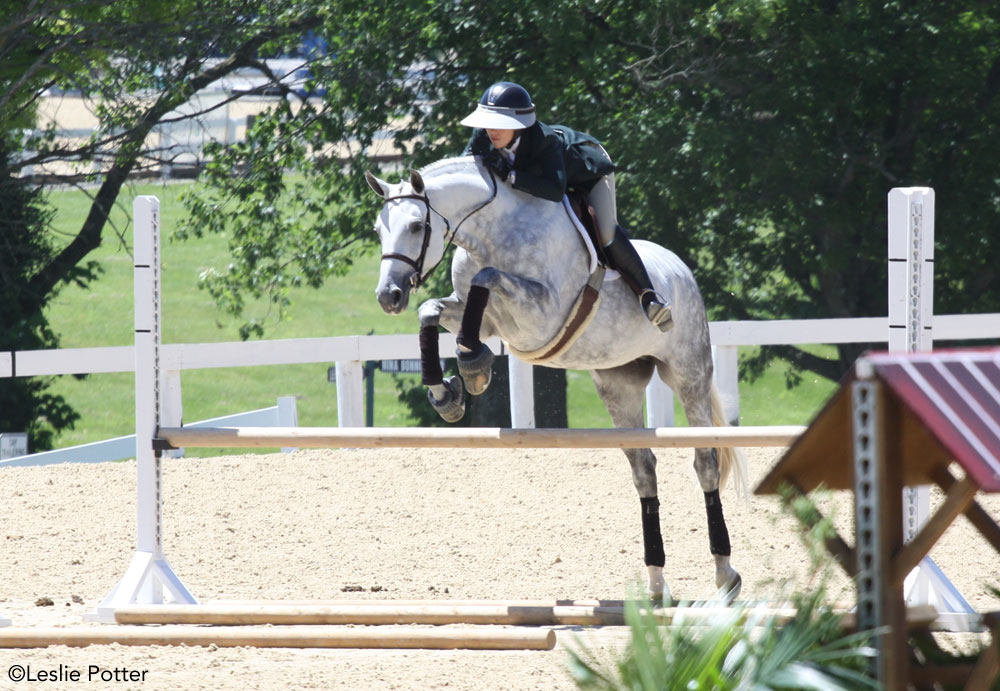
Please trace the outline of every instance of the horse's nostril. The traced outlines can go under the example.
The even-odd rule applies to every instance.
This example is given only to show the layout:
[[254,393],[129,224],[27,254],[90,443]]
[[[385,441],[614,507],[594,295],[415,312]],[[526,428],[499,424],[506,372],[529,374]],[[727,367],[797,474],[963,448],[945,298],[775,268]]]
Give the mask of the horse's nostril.
[[394,304],[399,304],[402,298],[402,290],[397,287],[393,287],[390,293]]

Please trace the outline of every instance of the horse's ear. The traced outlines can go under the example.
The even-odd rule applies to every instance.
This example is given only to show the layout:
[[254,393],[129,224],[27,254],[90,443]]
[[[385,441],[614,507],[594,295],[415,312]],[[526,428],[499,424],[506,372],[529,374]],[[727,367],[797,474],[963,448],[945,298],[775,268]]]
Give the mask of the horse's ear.
[[423,179],[419,172],[415,170],[411,170],[410,179],[411,186],[415,194],[423,194],[425,187]]
[[380,197],[385,198],[387,194],[388,184],[378,178],[369,171],[365,171],[365,179],[373,191]]

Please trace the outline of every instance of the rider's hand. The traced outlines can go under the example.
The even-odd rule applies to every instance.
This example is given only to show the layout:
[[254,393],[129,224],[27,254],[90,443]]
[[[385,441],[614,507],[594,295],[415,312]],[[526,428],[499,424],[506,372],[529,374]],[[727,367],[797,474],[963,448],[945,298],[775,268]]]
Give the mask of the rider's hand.
[[498,150],[494,149],[483,155],[483,163],[492,170],[501,180],[506,181],[511,172],[512,168],[511,164]]

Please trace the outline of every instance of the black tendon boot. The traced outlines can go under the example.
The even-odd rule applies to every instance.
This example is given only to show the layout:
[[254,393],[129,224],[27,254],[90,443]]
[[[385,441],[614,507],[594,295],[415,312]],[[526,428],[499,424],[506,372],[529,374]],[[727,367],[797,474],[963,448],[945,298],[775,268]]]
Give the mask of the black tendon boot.
[[616,226],[614,240],[604,250],[611,268],[618,271],[636,294],[644,311],[651,322],[664,332],[672,328],[673,324],[670,305],[654,292],[651,281],[640,257],[628,237],[620,226]]

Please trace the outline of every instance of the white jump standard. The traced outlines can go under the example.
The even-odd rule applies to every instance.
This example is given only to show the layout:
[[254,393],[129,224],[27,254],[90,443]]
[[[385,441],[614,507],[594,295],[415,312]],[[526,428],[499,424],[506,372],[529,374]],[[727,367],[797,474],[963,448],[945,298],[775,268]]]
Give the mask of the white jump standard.
[[170,601],[180,604],[196,604],[196,600],[173,571],[164,554],[161,519],[161,454],[154,451],[152,441],[161,420],[161,379],[159,350],[161,343],[159,201],[155,196],[139,196],[134,203],[134,231],[135,355],[136,450],[137,482],[137,530],[136,551],[125,575],[87,619],[109,623],[114,623],[114,609],[119,606],[136,603],[163,604],[165,591]]

